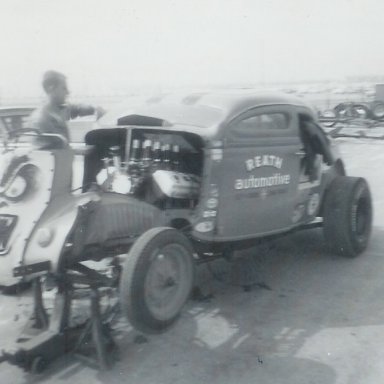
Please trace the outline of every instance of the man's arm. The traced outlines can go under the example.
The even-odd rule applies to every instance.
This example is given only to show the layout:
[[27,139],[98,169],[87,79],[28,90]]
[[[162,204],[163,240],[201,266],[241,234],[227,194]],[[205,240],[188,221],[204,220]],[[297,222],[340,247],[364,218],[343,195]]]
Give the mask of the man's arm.
[[70,118],[73,119],[77,117],[92,115],[96,112],[94,107],[90,105],[78,104],[72,104],[68,106],[68,107],[70,115]]
[[105,113],[103,109],[99,107],[95,107],[90,105],[80,104],[72,104],[68,106],[70,114],[70,118],[73,119],[77,117],[87,116],[96,114],[97,119],[98,118],[102,116]]

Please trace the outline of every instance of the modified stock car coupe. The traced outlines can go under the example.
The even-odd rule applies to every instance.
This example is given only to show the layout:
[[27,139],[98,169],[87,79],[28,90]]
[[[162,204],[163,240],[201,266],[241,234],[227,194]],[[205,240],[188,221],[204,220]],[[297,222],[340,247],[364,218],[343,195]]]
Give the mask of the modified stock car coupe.
[[[99,127],[86,134],[82,190],[73,191],[71,186],[74,152],[63,137],[26,128],[13,131],[1,148],[0,188],[0,283],[7,284],[21,280],[33,281],[35,296],[34,318],[42,333],[17,344],[16,352],[4,352],[3,358],[28,370],[38,371],[54,357],[71,349],[69,319],[72,294],[82,285],[91,289],[92,333],[101,364],[106,362],[106,337],[98,300],[100,287],[117,288],[121,310],[133,326],[144,332],[160,332],[168,328],[178,317],[194,286],[194,267],[196,262],[205,262],[291,231],[318,226],[322,226],[326,244],[331,252],[354,258],[367,247],[372,225],[372,205],[369,187],[363,178],[346,176],[345,168],[334,141],[326,136],[317,120],[317,114],[301,99],[275,93],[251,93],[245,92],[201,93],[152,97],[136,105],[132,104],[105,115],[99,122]],[[42,301],[42,282],[46,278],[57,285],[57,305],[52,316],[47,316]],[[110,269],[104,273],[89,267],[86,261],[108,259]]]

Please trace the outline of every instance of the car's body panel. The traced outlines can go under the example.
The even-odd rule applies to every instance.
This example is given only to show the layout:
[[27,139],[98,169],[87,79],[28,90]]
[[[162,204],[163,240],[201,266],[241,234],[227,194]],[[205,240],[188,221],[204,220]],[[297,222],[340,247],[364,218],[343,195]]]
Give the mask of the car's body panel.
[[134,103],[120,106],[105,115],[99,122],[99,127],[109,127],[119,125],[137,125],[135,124],[129,124],[129,120],[125,120],[128,124],[123,124],[124,117],[129,116],[144,116],[156,118],[164,122],[163,126],[159,125],[159,129],[172,130],[183,130],[198,134],[205,138],[214,138],[221,130],[221,128],[240,115],[255,107],[259,107],[275,105],[282,105],[299,106],[306,109],[316,115],[311,107],[302,99],[287,96],[283,94],[263,92],[234,92],[219,93],[215,92],[177,95],[164,95],[154,98],[150,98],[137,105]]
[[[332,167],[326,170],[331,176],[322,177],[325,168],[321,166],[323,158],[318,154],[314,173],[316,179],[309,181],[303,176],[301,166],[304,154],[302,150],[303,144],[300,139],[299,124],[299,116],[304,116],[317,123],[317,114],[304,100],[275,93],[236,92],[222,93],[213,92],[187,95],[166,95],[148,99],[138,107],[131,105],[106,116],[101,122],[101,126],[127,125],[128,130],[131,122],[140,123],[139,117],[150,117],[157,120],[159,132],[182,130],[200,135],[205,141],[205,147],[211,154],[206,153],[201,190],[201,200],[191,220],[194,225],[200,225],[201,231],[193,231],[193,235],[198,239],[212,241],[232,241],[271,234],[290,229],[314,219],[320,208],[320,201],[325,187],[322,182],[329,183],[333,176]],[[242,138],[232,134],[233,127],[240,122],[250,118],[274,113],[284,115],[287,119],[287,129],[273,129],[269,127]],[[220,192],[218,210],[209,210],[204,207],[205,196],[209,191],[211,185],[217,185]],[[280,168],[272,165],[246,167],[251,162],[262,162],[266,157],[278,160]],[[214,151],[221,153],[221,160],[210,161]],[[328,157],[339,158],[330,147]],[[317,127],[319,137],[323,135],[321,128]],[[143,125],[140,129],[149,129]],[[263,186],[259,183],[272,184]]]
[[[4,247],[1,251],[0,258],[0,284],[6,284],[12,280],[12,268],[21,265],[26,256],[26,248],[31,238],[32,234],[36,229],[36,225],[42,217],[44,212],[51,197],[51,190],[54,175],[52,171],[55,167],[54,158],[50,152],[37,151],[33,152],[27,152],[27,158],[23,166],[26,167],[33,166],[35,170],[33,185],[28,185],[31,191],[28,196],[20,201],[13,202],[3,196],[0,199],[1,203],[0,216],[13,215],[17,218],[16,224],[6,244],[3,244]],[[22,152],[24,157],[25,151]],[[12,155],[12,152],[7,153]]]
[[[199,135],[205,141],[205,155],[200,202],[189,220],[195,229],[192,233],[196,239],[215,242],[241,240],[285,231],[313,220],[316,216],[321,206],[320,202],[326,186],[336,174],[332,167],[324,167],[324,155],[328,162],[333,163],[340,157],[332,145],[328,145],[327,139],[317,123],[317,115],[314,109],[301,99],[276,93],[237,91],[232,92],[210,92],[185,95],[165,95],[145,100],[138,106],[132,105],[123,107],[107,115],[100,121],[100,125],[106,129],[118,126],[124,126],[130,130],[131,123],[156,124],[156,127],[149,127],[163,133],[184,131]],[[323,147],[323,155],[317,155],[311,180],[304,176],[302,163],[304,155],[299,120],[303,117],[313,122],[313,129],[319,131],[311,134],[319,137]],[[242,139],[242,133],[234,135],[233,129],[239,122],[259,116],[277,113],[286,118],[286,129],[265,127],[256,131],[249,130]],[[217,186],[220,192],[218,209],[214,210],[204,207],[212,185]],[[251,169],[246,165],[252,162],[262,162],[265,158],[277,159],[279,168],[273,165],[255,166]],[[145,125],[136,129],[149,129]],[[214,161],[215,153],[220,153]],[[323,173],[329,174],[325,178]]]

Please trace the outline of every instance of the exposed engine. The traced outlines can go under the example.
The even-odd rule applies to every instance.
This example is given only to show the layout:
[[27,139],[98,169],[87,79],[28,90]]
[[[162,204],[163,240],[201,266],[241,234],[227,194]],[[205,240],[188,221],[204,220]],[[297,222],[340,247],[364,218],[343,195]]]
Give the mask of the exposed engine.
[[[127,150],[123,151],[120,146],[110,146],[107,151],[107,156],[102,158],[103,166],[96,176],[96,182],[103,190],[132,195],[163,208],[172,207],[193,207],[197,201],[200,185],[200,177],[198,173],[201,164],[191,166],[188,162],[196,162],[196,154],[201,160],[201,155],[184,139],[174,134],[165,135],[171,142],[144,138],[131,138],[127,140]],[[181,154],[180,145],[171,141],[180,141],[183,147]]]

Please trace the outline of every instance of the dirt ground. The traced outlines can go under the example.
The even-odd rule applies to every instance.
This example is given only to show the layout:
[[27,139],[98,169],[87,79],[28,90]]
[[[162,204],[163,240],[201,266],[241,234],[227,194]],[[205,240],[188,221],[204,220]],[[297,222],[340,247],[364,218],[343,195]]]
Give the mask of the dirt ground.
[[[305,384],[339,384],[354,383],[375,384],[384,382],[384,304],[384,242],[384,185],[381,169],[384,157],[384,145],[381,141],[348,139],[339,139],[349,175],[364,175],[370,183],[374,197],[375,215],[373,236],[368,250],[355,260],[329,255],[325,249],[320,229],[305,231],[274,242],[268,247],[259,247],[248,251],[245,268],[236,265],[231,268],[219,261],[209,271],[205,265],[198,268],[198,278],[202,291],[207,296],[202,300],[191,300],[176,325],[165,334],[145,337],[132,330],[122,319],[116,326],[115,335],[119,350],[119,358],[111,370],[102,372],[88,366],[72,355],[61,358],[51,365],[42,375],[34,376],[6,363],[0,364],[0,383],[24,384],[31,383],[87,383],[113,384],[117,383],[166,384],[220,383]],[[0,296],[0,331],[1,349],[11,345],[23,324],[24,319],[30,309],[30,297],[21,296],[17,297]],[[252,274],[252,288],[245,290],[238,284],[246,270]]]

